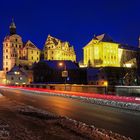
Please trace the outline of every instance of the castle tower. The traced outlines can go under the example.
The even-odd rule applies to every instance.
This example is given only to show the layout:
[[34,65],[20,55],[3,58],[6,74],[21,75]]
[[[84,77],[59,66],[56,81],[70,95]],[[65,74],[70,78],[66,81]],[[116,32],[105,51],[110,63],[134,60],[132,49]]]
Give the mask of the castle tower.
[[16,33],[16,27],[14,22],[12,18],[12,22],[9,27],[10,31],[10,34],[5,37],[3,43],[3,70],[6,72],[10,71],[16,64],[17,66],[18,61],[22,54],[21,55],[21,50],[23,46],[22,38],[18,35]]

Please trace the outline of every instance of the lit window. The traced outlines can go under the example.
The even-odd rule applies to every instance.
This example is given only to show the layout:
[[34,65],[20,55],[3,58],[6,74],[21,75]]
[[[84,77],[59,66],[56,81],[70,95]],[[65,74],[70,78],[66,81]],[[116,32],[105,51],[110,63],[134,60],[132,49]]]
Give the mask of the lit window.
[[21,73],[19,71],[15,71],[14,74],[19,75]]
[[19,76],[19,80],[22,80],[24,78],[20,77]]

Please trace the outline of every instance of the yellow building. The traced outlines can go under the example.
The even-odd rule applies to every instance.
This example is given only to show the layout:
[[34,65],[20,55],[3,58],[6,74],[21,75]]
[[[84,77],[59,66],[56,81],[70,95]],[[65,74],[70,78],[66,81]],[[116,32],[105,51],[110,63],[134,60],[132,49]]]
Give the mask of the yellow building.
[[27,63],[27,65],[31,66],[33,63],[38,62],[39,62],[40,58],[40,50],[29,40],[28,40],[23,48],[22,52],[22,56],[20,60],[19,59],[20,64],[24,63],[23,64]]
[[40,59],[40,51],[31,41],[27,41],[27,42],[24,46],[24,44],[21,37],[20,36],[16,34],[16,27],[14,21],[12,21],[12,22],[9,28],[10,28],[10,34],[4,38],[3,45],[3,69],[5,72],[9,71],[16,65],[25,65],[29,66],[33,64],[34,62],[38,62]]
[[109,66],[118,67],[120,66],[119,59],[118,51],[119,47],[120,44],[113,42],[113,41],[108,35],[104,34],[97,36],[92,39],[83,49],[84,57],[84,66],[101,67]]
[[67,60],[76,61],[76,56],[73,46],[72,46],[67,42],[63,42],[60,40],[49,35],[48,35],[47,39],[45,43],[43,51],[44,55],[44,59],[47,60]]

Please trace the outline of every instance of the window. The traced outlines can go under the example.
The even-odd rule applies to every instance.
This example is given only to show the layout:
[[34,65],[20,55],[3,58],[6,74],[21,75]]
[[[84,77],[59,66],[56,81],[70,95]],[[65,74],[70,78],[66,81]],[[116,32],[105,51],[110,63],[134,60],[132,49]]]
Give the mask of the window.
[[6,49],[6,52],[8,52],[8,49]]
[[19,80],[22,80],[24,78],[20,77],[19,76]]
[[16,37],[15,41],[17,42],[18,41]]
[[6,66],[6,71],[8,71],[8,68]]
[[54,53],[52,50],[52,55]]
[[38,55],[38,52],[37,53]]
[[11,80],[14,80],[14,77],[11,77]]
[[8,59],[8,55],[6,55],[6,59]]
[[8,46],[8,43],[6,43],[6,46]]
[[33,57],[32,55],[32,59],[33,61]]
[[6,65],[8,65],[8,62],[6,62]]
[[37,59],[38,61],[38,56]]
[[33,51],[30,52],[33,54]]

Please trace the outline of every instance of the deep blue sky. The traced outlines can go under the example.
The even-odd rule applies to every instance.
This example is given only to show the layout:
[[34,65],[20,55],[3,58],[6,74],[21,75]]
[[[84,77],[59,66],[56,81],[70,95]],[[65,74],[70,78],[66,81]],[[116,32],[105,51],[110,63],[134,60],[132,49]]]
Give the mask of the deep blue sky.
[[[42,49],[48,34],[50,34],[62,40],[71,42],[70,44],[74,45],[77,56],[78,61],[82,59],[82,47],[85,45],[93,38],[94,34],[98,35],[99,34],[106,33],[110,35],[114,40],[122,43],[126,43],[131,45],[138,46],[138,38],[140,34],[140,4],[139,0],[0,0],[0,36],[1,52],[2,50],[2,42],[5,36],[5,35],[9,33],[9,26],[11,22],[13,16],[17,27],[17,33],[22,36],[24,42],[28,40],[28,39],[32,41],[35,45]],[[2,55],[0,61],[2,63]]]

